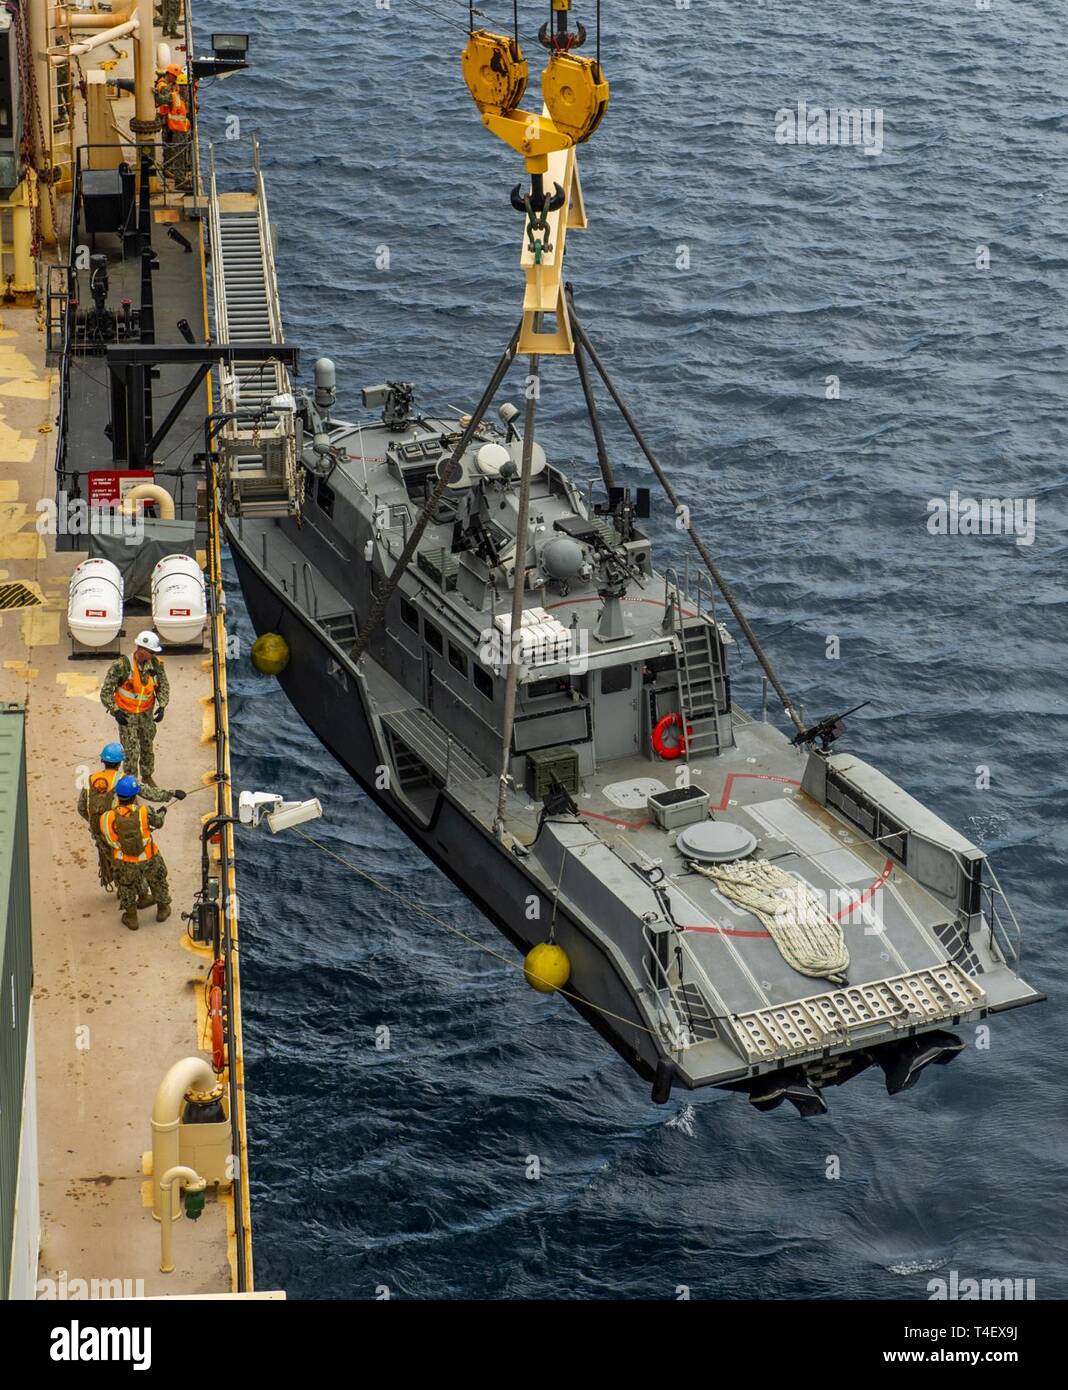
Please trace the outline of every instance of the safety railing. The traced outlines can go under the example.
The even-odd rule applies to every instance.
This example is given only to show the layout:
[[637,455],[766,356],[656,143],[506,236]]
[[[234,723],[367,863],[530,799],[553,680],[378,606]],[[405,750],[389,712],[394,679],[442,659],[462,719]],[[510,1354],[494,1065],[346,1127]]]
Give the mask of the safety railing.
[[676,613],[680,620],[684,617],[702,617],[709,622],[716,622],[716,613],[714,591],[711,579],[703,569],[693,570],[688,556],[685,562],[683,576],[681,582],[676,567],[670,565],[664,569],[664,599],[665,613],[671,604],[675,603]]
[[688,1010],[671,978],[671,963],[661,959],[662,944],[677,949],[677,933],[661,926],[659,930],[653,930],[653,924],[645,923],[641,929],[646,949],[642,953],[642,970],[657,1006],[662,1037],[672,1051],[681,1051],[695,1045],[698,1039],[688,1016]]
[[[984,875],[980,888],[986,903],[986,915],[990,933],[991,943],[999,949],[1007,962],[1018,963],[1022,958],[1023,932],[1015,913],[988,859],[983,860]],[[999,901],[1004,912],[999,911]]]

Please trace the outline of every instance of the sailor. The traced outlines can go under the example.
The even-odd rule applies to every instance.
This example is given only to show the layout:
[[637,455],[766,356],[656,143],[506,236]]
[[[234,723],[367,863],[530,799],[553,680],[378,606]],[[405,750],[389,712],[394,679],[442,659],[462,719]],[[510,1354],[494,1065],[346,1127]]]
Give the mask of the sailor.
[[181,0],[161,0],[161,9],[160,16],[162,27],[162,37],[180,38],[178,27],[181,5]]
[[163,923],[170,915],[171,903],[166,865],[152,835],[152,830],[163,826],[166,808],[152,809],[136,803],[140,788],[135,777],[127,775],[118,780],[115,789],[118,805],[100,816],[99,826],[101,834],[111,851],[113,871],[123,923],[130,931],[139,929],[137,909],[157,905],[156,920]]
[[153,781],[155,725],[162,721],[170,696],[169,682],[161,659],[162,645],[154,631],[146,630],[137,635],[133,660],[123,655],[110,666],[101,689],[101,702],[118,723],[126,772],[148,783]]
[[188,75],[183,70],[178,73],[170,100],[168,113],[165,119],[168,140],[173,153],[170,172],[176,186],[188,184],[191,171],[190,151],[191,133],[191,124],[187,100],[188,86]]
[[[101,768],[90,775],[87,786],[80,791],[77,807],[78,814],[88,823],[92,840],[98,854],[98,866],[101,885],[110,892],[114,888],[113,862],[111,848],[104,839],[99,828],[100,817],[116,805],[115,786],[121,775],[123,752],[121,744],[110,741],[101,751]],[[185,799],[185,790],[168,790],[145,785],[141,789],[141,799],[156,803]]]

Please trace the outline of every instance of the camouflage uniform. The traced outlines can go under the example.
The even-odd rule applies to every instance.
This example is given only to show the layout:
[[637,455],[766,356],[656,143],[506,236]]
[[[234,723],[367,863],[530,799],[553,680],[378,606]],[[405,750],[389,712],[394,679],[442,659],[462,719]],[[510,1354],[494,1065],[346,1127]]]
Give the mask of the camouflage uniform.
[[[170,697],[169,683],[161,658],[152,655],[141,668],[142,674],[150,674],[157,683],[153,708],[142,714],[126,714],[125,722],[119,725],[119,737],[123,749],[125,771],[140,782],[151,783],[154,775],[154,743],[156,727],[155,712],[166,708]],[[132,666],[131,659],[123,655],[109,668],[101,690],[101,702],[112,716],[123,713],[116,707],[115,692],[131,672]]]
[[181,0],[162,0],[161,7],[162,37],[180,37],[178,28],[181,6]]
[[[100,816],[115,806],[116,800],[113,791],[107,799],[101,791],[95,794],[95,805],[92,812],[90,806],[90,786],[86,785],[79,794],[77,809],[79,816],[89,824],[91,838],[98,854],[98,868],[101,885],[108,891],[112,890],[115,882],[114,865],[111,848],[103,837],[99,827]],[[144,785],[139,793],[145,801],[157,803],[169,801],[175,796],[173,791]],[[110,773],[116,769],[102,768],[101,773]],[[90,781],[98,774],[92,774]]]
[[[112,867],[119,905],[125,916],[132,913],[135,926],[137,906],[147,906],[154,902],[161,909],[169,909],[171,902],[166,864],[158,848],[154,856],[146,861],[136,863],[113,857]],[[148,810],[148,824],[153,830],[163,827],[166,813],[164,808]],[[103,838],[106,815],[100,818],[99,827]]]

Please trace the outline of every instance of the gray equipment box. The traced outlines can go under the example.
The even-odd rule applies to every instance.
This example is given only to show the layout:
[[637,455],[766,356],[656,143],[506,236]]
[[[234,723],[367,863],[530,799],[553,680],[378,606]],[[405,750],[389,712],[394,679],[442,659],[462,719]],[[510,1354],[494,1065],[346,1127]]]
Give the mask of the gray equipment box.
[[710,800],[710,795],[695,784],[690,786],[656,793],[649,796],[647,804],[652,820],[664,831],[673,831],[706,819]]

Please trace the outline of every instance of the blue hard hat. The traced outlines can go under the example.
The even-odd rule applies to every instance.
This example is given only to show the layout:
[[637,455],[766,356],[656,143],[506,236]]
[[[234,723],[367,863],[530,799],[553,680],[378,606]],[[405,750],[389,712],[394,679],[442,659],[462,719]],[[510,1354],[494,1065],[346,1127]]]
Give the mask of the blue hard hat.
[[116,742],[110,742],[103,747],[100,754],[101,762],[107,765],[117,765],[122,763],[124,759],[124,752],[120,743]]
[[129,775],[125,775],[118,780],[115,786],[116,795],[121,799],[131,799],[137,796],[140,790],[140,786],[136,778]]

